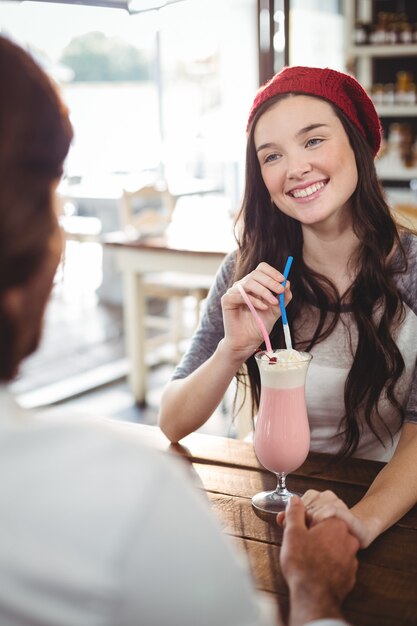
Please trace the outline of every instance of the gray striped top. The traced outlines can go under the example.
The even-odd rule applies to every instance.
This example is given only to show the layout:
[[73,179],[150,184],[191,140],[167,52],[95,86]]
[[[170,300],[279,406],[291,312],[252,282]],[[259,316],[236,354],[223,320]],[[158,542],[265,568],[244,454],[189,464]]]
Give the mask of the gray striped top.
[[[345,412],[344,403],[344,387],[357,345],[357,329],[351,312],[347,311],[342,313],[336,328],[330,336],[312,349],[313,358],[308,373],[306,387],[306,396],[311,432],[311,450],[321,452],[336,453],[342,444],[339,424]],[[405,306],[405,319],[395,333],[395,340],[405,361],[405,370],[397,384],[397,396],[406,411],[406,421],[417,423],[417,373],[416,369],[417,349],[417,236],[406,234],[403,240],[408,260],[408,271],[395,277]],[[220,299],[232,283],[237,252],[232,252],[225,260],[218,272],[208,297],[201,321],[188,350],[173,374],[173,378],[184,378],[196,369],[212,355],[224,334],[224,330]],[[380,443],[367,425],[363,422],[359,447],[355,453],[357,457],[388,461],[392,455],[399,437],[399,431],[394,437],[394,442],[382,426],[378,431],[384,444]],[[294,329],[299,337],[310,337],[317,320],[317,309],[312,305],[306,305]],[[379,405],[380,413],[393,434],[399,427],[398,418],[385,398],[381,397]]]

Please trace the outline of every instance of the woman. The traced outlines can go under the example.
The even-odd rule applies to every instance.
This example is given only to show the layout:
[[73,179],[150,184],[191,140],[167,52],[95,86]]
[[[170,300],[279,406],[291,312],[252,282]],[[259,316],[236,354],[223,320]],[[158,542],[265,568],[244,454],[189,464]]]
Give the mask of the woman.
[[376,175],[374,160],[381,143],[380,121],[370,98],[354,78],[330,69],[296,67],[285,68],[258,91],[248,118],[246,184],[239,222],[241,227],[238,250],[226,259],[208,301],[207,309],[192,344],[163,395],[160,426],[173,442],[206,422],[233,378],[246,363],[255,410],[259,401],[259,377],[253,354],[262,344],[259,332],[236,286],[241,283],[270,333],[273,347],[285,347],[276,295],[283,292],[281,272],[288,254],[294,255],[290,287],[285,289],[289,321],[296,349],[311,351],[314,357],[309,371],[306,394],[312,436],[311,450],[334,453],[339,460],[348,455],[390,461],[371,486],[365,497],[349,511],[332,493],[307,492],[304,498],[314,522],[336,513],[346,520],[364,548],[417,502],[417,467],[414,461],[417,450],[417,303],[415,284],[417,273],[417,239],[412,232],[399,228],[392,217]]

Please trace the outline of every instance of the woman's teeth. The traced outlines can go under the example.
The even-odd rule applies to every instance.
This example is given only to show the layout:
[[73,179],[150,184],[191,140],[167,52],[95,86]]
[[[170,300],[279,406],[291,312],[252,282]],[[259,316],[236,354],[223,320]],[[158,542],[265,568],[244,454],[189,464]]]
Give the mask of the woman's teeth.
[[325,186],[325,182],[320,182],[312,185],[306,188],[302,189],[297,189],[291,192],[291,195],[296,198],[308,197],[317,191]]

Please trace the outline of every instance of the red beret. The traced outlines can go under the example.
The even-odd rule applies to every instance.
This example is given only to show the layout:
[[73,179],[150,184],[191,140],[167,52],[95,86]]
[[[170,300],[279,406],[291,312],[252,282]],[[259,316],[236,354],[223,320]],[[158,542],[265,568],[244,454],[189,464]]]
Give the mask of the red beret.
[[338,107],[360,131],[372,150],[375,157],[380,147],[381,141],[381,123],[372,101],[358,81],[350,75],[327,68],[319,68],[295,66],[293,67],[285,67],[263,86],[258,90],[249,114],[247,129],[260,105],[278,94],[293,93],[298,93],[321,97]]

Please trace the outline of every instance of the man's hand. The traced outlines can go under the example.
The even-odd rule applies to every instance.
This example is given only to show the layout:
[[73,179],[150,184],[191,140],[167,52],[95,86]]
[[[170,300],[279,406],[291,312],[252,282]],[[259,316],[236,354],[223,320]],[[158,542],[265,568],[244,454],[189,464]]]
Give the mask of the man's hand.
[[349,533],[347,525],[341,520],[334,518],[326,520],[311,528],[307,528],[305,506],[299,497],[293,495],[286,511],[284,535],[280,556],[281,568],[290,590],[290,626],[300,626],[313,619],[328,618],[341,618],[340,605],[355,583],[357,564],[356,553],[359,547],[358,540]]

